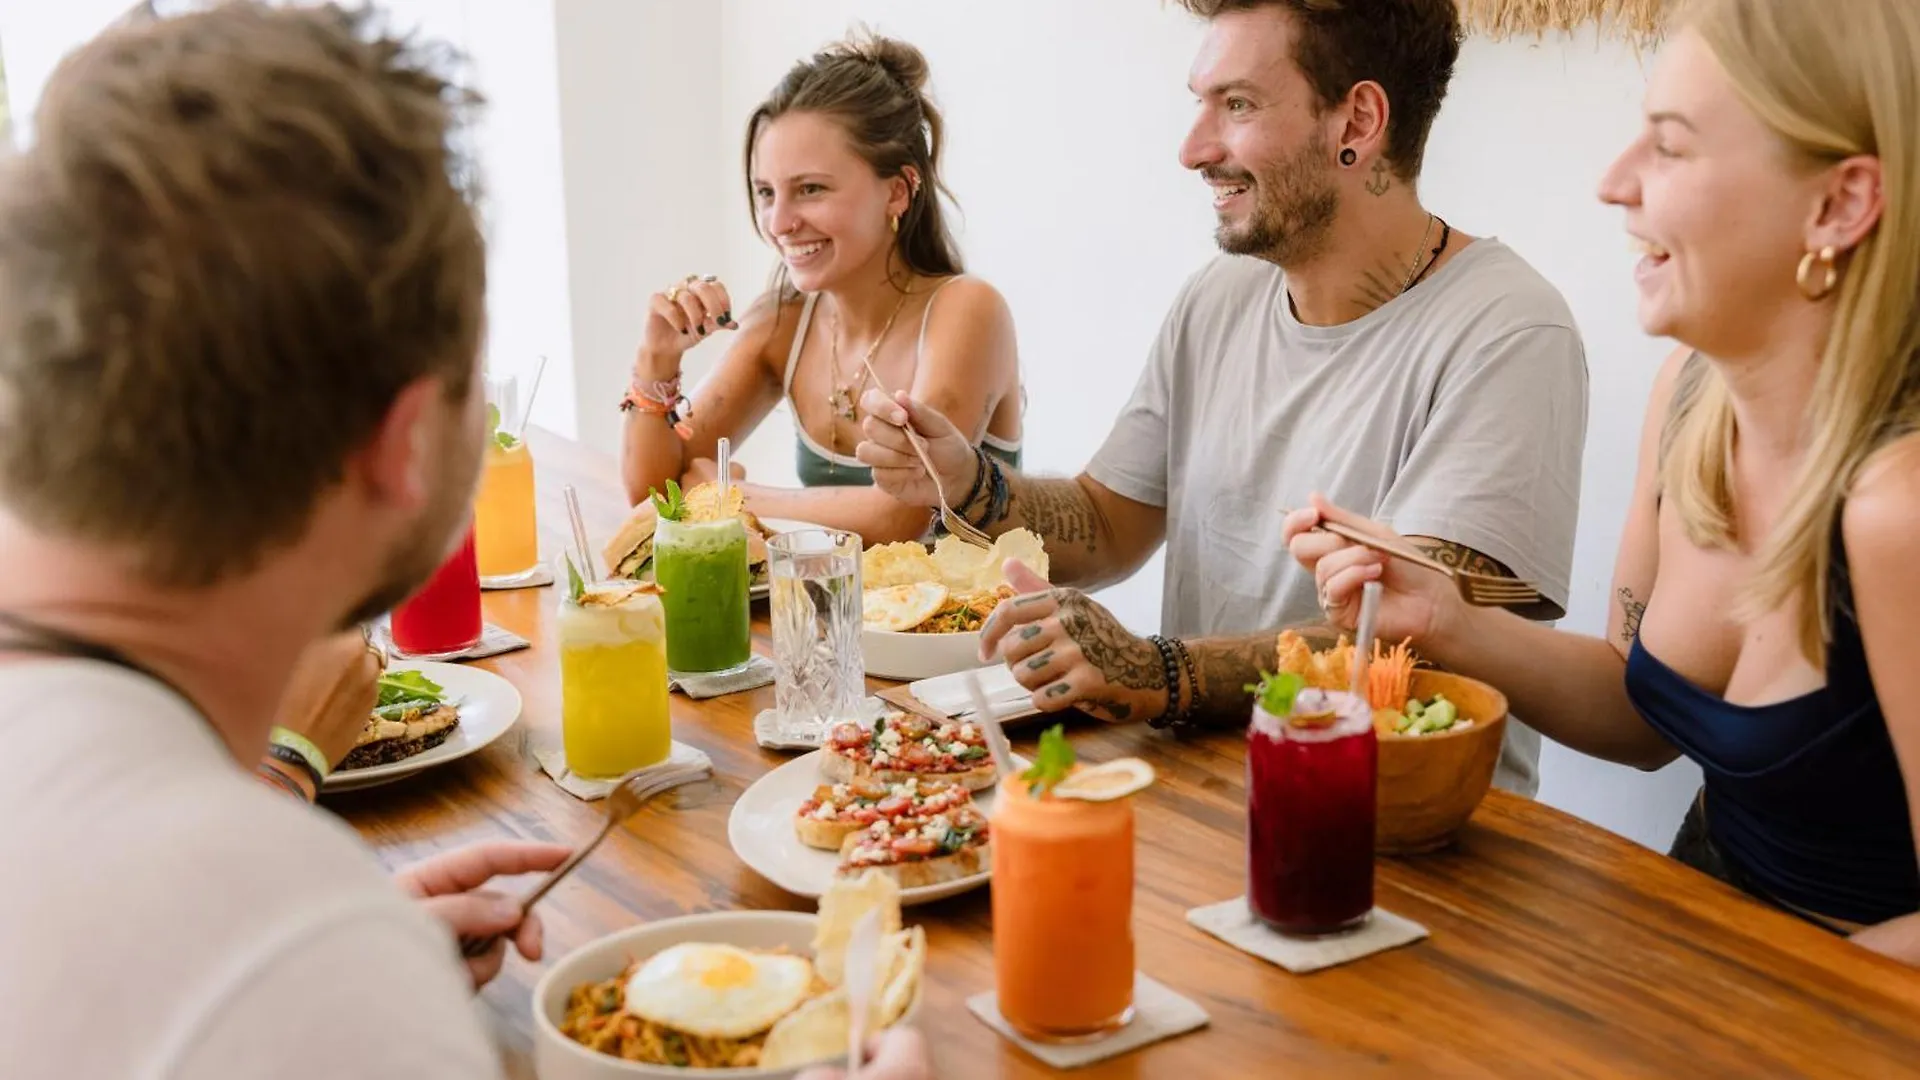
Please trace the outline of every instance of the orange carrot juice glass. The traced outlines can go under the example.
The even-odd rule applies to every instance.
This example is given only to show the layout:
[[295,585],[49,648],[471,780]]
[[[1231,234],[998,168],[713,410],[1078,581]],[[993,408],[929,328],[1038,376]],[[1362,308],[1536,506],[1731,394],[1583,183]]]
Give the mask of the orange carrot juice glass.
[[[1126,793],[1107,785],[1097,799],[1062,797],[1077,780],[1095,781],[1117,763],[1069,773],[1067,781],[1036,797],[1030,777],[1003,776],[992,821],[992,912],[998,1009],[1008,1024],[1026,1038],[1041,1042],[1073,1042],[1097,1038],[1124,1026],[1132,1017],[1135,970],[1132,907],[1134,884],[1134,808]],[[1152,771],[1135,759],[1126,759],[1144,769],[1149,783]],[[1042,740],[1041,760],[1047,757],[1047,737]]]

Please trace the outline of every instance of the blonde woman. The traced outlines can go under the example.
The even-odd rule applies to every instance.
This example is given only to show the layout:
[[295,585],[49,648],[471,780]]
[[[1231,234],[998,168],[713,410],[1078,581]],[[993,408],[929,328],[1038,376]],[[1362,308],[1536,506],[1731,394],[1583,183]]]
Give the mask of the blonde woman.
[[1568,747],[1651,770],[1683,754],[1701,764],[1706,783],[1675,844],[1675,855],[1887,955],[1920,964],[1920,898],[1911,815],[1920,761],[1920,439],[1920,75],[1920,6],[1909,0],[1702,0],[1687,8],[1648,85],[1645,128],[1603,179],[1602,199],[1625,209],[1627,229],[1647,250],[1636,272],[1643,328],[1684,343],[1661,371],[1645,418],[1636,488],[1618,554],[1607,640],[1554,631],[1495,610],[1466,608],[1441,580],[1313,530],[1321,516],[1375,529],[1323,503],[1291,515],[1284,530],[1294,556],[1313,569],[1330,617],[1352,626],[1365,582],[1385,583],[1380,625],[1386,637],[1412,636],[1428,659],[1501,686],[1519,715]]

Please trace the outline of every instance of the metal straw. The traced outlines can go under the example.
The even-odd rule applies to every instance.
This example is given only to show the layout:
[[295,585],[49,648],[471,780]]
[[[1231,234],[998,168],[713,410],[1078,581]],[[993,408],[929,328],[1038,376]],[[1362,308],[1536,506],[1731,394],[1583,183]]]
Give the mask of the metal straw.
[[975,671],[969,670],[964,674],[964,680],[982,731],[997,769],[1001,775],[1012,775],[1015,771],[1010,746],[1002,728],[999,718],[992,708]]
[[600,581],[602,576],[596,565],[596,561],[589,543],[575,487],[570,484],[564,487],[563,496],[576,548],[580,570],[588,581]]
[[1378,581],[1364,584],[1357,632],[1356,653],[1352,668],[1352,694],[1365,700],[1370,695],[1366,694],[1368,673],[1373,651],[1379,605],[1383,589]]
[[514,433],[516,439],[524,439],[524,433],[530,422],[532,408],[547,362],[547,356],[541,355]]
[[723,437],[718,440],[717,453],[717,461],[719,492],[719,506],[727,507],[731,484],[730,464],[731,452],[730,439]]

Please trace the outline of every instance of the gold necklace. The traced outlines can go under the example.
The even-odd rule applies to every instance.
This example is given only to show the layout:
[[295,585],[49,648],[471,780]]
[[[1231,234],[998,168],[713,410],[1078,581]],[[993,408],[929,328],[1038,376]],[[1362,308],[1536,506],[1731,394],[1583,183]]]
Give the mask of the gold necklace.
[[1427,242],[1431,238],[1433,226],[1435,222],[1435,215],[1429,213],[1422,239],[1416,249],[1415,255],[1404,280],[1400,293],[1406,293],[1410,288],[1420,267]]
[[[830,332],[830,359],[828,404],[830,408],[829,441],[831,453],[838,456],[837,433],[839,420],[858,421],[857,397],[871,375],[872,360],[889,333],[911,292],[910,285],[902,294],[880,332],[867,348],[862,365],[851,382],[835,386],[840,380],[839,352],[840,320],[837,303]],[[835,463],[829,458],[830,472]]]

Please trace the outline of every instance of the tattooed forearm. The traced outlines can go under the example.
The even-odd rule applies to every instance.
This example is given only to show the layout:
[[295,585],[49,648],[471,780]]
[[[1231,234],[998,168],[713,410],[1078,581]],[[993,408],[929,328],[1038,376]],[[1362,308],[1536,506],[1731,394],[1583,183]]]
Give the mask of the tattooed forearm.
[[[1074,479],[1028,477],[1009,471],[1003,471],[1009,494],[1005,511],[999,518],[983,523],[990,534],[999,535],[1016,528],[1025,527],[1042,538],[1049,549],[1057,554],[1068,549],[1076,553],[1090,555],[1097,553],[1100,543],[1101,518],[1086,490]],[[968,506],[967,512],[985,504],[988,496],[984,493]]]
[[1638,637],[1642,620],[1646,607],[1645,602],[1638,600],[1631,589],[1623,587],[1618,590],[1617,596],[1622,610],[1622,622],[1619,636],[1622,644],[1630,645]]
[[[1411,536],[1406,538],[1410,544],[1443,565],[1462,571],[1499,577],[1512,578],[1516,576],[1505,564],[1468,546],[1443,539],[1421,536]],[[1551,621],[1564,617],[1565,611],[1550,600],[1543,599],[1533,606],[1510,609],[1524,618],[1536,621]]]
[[1448,567],[1468,572],[1510,578],[1514,576],[1504,564],[1465,545],[1441,539],[1426,537],[1408,537],[1409,542],[1433,559]]
[[1276,633],[1270,631],[1252,635],[1203,639],[1186,643],[1193,662],[1194,685],[1187,690],[1195,704],[1193,714],[1199,722],[1214,726],[1232,726],[1246,723],[1250,717],[1251,696],[1245,687],[1259,682],[1263,670],[1271,670],[1275,663]]

